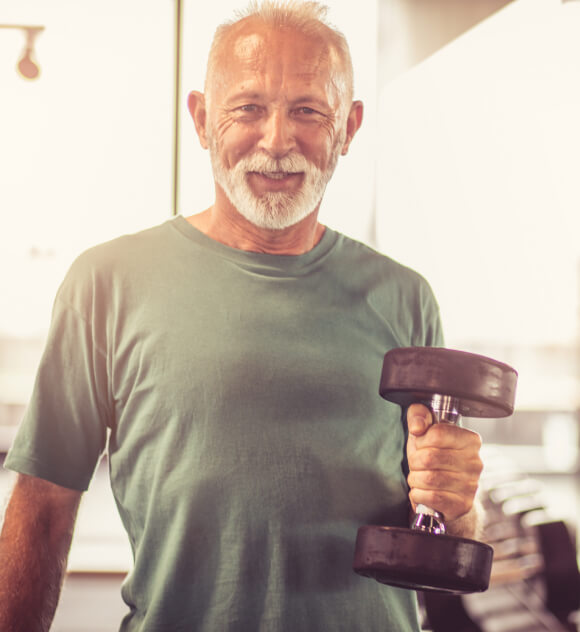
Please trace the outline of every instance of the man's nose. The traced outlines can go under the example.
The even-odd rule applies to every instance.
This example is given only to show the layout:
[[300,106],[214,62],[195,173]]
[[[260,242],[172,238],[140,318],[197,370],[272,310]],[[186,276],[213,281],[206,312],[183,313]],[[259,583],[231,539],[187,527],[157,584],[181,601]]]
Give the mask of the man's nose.
[[258,144],[259,148],[267,152],[274,158],[280,158],[288,154],[296,145],[294,124],[289,118],[287,114],[279,110],[273,110],[263,121],[262,135]]

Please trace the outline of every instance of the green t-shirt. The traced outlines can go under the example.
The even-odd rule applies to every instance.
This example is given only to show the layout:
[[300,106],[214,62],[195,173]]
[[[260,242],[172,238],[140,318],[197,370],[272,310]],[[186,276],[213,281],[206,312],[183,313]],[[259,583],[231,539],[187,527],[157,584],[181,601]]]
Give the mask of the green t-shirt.
[[86,490],[107,440],[112,489],[134,553],[134,567],[121,592],[130,609],[121,630],[231,632],[418,631],[415,593],[378,584],[351,571],[357,527],[364,524],[407,525],[408,491],[402,465],[405,436],[399,408],[379,397],[378,386],[384,353],[392,347],[443,344],[437,307],[429,286],[417,273],[328,228],[316,248],[301,256],[281,256],[244,252],[216,243],[179,217],[154,228],[85,251],[74,263],[57,295],[49,337],[29,408],[6,463],[9,468],[79,490]]

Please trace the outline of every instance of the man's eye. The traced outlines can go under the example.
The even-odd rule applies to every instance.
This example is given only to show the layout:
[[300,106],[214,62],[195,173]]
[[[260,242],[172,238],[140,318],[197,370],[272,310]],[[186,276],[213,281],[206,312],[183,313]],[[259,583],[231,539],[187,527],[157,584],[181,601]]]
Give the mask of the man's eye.
[[316,113],[316,111],[312,108],[305,106],[298,108],[299,113],[302,114],[311,115]]
[[254,104],[246,104],[241,106],[240,106],[239,110],[243,112],[249,113],[253,113],[257,111],[258,107]]

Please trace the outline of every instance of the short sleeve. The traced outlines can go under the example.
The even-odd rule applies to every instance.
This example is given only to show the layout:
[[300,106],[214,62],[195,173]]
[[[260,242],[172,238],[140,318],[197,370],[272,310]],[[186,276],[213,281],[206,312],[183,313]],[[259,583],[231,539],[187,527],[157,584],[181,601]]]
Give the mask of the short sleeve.
[[92,324],[77,310],[62,298],[62,287],[54,306],[52,320],[46,345],[38,370],[31,400],[4,465],[9,469],[41,478],[62,486],[83,491],[87,489],[96,466],[105,447],[110,416],[106,355],[96,342]]

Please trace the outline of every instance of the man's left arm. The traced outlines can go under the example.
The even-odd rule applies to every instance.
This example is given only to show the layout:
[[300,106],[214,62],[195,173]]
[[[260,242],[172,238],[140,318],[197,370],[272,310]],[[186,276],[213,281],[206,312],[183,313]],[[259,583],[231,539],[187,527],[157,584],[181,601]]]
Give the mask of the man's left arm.
[[449,534],[472,538],[477,538],[480,532],[480,509],[476,500],[476,495],[483,466],[480,456],[481,438],[477,433],[452,424],[442,423],[433,424],[432,416],[428,408],[420,404],[412,404],[407,411],[407,421],[409,433],[407,445],[407,455],[409,468],[408,483],[410,488],[409,497],[414,511],[418,504],[423,504],[443,514],[446,528]]

